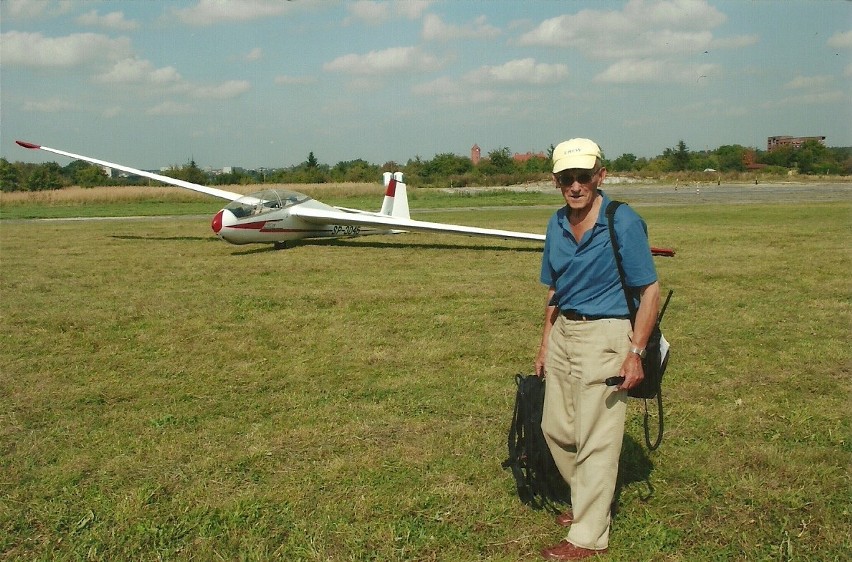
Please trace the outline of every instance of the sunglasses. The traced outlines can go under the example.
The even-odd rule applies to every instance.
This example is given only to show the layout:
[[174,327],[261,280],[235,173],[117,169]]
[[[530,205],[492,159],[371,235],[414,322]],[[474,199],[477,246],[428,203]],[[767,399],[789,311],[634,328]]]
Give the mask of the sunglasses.
[[573,185],[575,181],[581,184],[586,184],[590,183],[600,170],[585,170],[575,174],[566,171],[558,173],[556,176],[556,181],[559,186],[566,187]]

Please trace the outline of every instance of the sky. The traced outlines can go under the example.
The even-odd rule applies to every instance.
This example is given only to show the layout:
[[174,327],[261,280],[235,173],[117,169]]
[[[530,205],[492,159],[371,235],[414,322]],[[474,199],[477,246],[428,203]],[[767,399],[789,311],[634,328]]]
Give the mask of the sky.
[[627,2],[534,0],[293,0],[190,0],[184,1],[0,0],[0,155],[10,161],[70,163],[57,156],[16,147],[17,139],[144,169],[195,162],[202,167],[278,168],[300,164],[312,152],[323,165],[360,158],[379,165],[448,153],[467,156],[475,143],[484,154],[507,147],[512,153],[542,152],[568,138],[585,137],[598,141],[609,159],[627,153],[650,158],[683,140],[691,151],[735,144],[764,149],[768,135],[825,136],[827,146],[852,146],[852,3],[838,0],[631,0]]

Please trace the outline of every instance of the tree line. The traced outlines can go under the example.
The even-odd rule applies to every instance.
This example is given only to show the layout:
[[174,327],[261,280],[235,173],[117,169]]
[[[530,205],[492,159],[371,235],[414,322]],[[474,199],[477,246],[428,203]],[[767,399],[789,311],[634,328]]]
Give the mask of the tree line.
[[[443,152],[428,160],[423,160],[419,156],[402,165],[390,161],[378,166],[362,159],[339,162],[332,166],[320,163],[312,151],[302,163],[287,168],[265,168],[218,173],[201,170],[193,160],[182,166],[174,166],[162,174],[203,185],[228,185],[270,183],[315,183],[376,182],[384,171],[402,171],[408,184],[414,187],[457,187],[519,184],[549,179],[552,144],[546,154],[523,159],[515,158],[507,146],[493,150],[475,166],[469,157]],[[852,147],[827,147],[816,141],[806,141],[801,147],[783,146],[770,151],[763,151],[738,145],[725,145],[713,150],[691,151],[682,139],[674,147],[665,149],[662,155],[651,158],[640,157],[627,153],[610,160],[605,158],[604,163],[610,173],[648,177],[658,177],[673,173],[723,173],[786,174],[791,171],[811,175],[852,175]],[[51,162],[40,164],[12,162],[0,157],[0,191],[41,191],[73,186],[91,187],[106,185],[146,185],[154,182],[142,177],[109,177],[101,167],[78,160],[64,166]]]

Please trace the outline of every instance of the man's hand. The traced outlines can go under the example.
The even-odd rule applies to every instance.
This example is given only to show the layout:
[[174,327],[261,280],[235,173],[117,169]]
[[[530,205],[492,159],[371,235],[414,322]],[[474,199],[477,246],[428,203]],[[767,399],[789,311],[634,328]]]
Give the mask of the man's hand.
[[644,374],[641,359],[636,353],[628,353],[626,358],[621,367],[619,375],[624,377],[624,382],[618,386],[618,390],[628,390],[637,386],[641,383],[644,378]]
[[540,347],[535,360],[535,375],[541,378],[544,378],[545,372],[546,347],[543,343]]

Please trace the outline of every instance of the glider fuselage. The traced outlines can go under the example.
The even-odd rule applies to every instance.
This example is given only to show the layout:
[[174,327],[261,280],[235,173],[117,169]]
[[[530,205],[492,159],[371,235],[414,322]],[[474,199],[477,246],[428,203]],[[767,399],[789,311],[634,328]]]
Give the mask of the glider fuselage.
[[[302,193],[280,189],[271,189],[248,195],[229,204],[214,216],[211,226],[216,235],[223,240],[233,244],[268,243],[279,243],[308,238],[330,238],[359,236],[371,234],[388,234],[394,231],[357,225],[312,223],[299,218],[291,212],[294,207],[309,208],[328,213],[339,213],[340,209],[321,203]],[[362,213],[369,216],[373,213]]]

